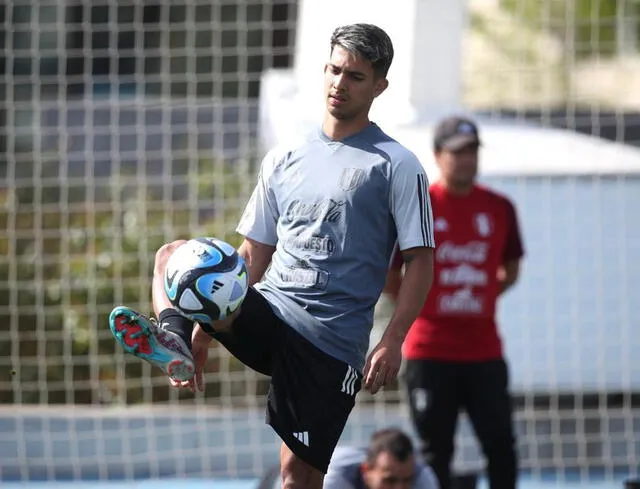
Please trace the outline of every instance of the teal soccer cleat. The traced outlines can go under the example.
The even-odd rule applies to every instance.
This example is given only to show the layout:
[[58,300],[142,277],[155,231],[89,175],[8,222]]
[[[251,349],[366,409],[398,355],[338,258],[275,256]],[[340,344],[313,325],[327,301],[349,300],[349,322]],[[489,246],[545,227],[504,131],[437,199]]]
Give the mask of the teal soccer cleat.
[[163,329],[153,320],[125,306],[117,306],[110,314],[109,321],[111,332],[127,352],[152,364],[160,369],[173,379],[180,381],[187,381],[193,378],[195,371],[195,366],[193,358],[189,349],[182,339],[174,333]]

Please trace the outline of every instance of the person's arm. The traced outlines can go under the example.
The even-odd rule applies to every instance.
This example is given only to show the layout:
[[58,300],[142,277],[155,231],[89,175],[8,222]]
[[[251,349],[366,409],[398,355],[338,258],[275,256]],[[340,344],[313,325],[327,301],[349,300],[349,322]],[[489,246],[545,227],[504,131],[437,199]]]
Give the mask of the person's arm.
[[404,262],[403,256],[396,245],[390,265],[388,269],[384,288],[383,292],[392,302],[395,305],[401,284],[402,280],[402,270]]
[[433,248],[417,247],[402,252],[403,259],[405,264],[405,272],[398,289],[394,313],[379,342],[367,359],[364,372],[365,387],[369,389],[371,393],[375,393],[383,386],[394,380],[399,371],[402,359],[401,354],[402,345],[409,329],[417,317],[424,304],[433,281]]
[[401,252],[404,264],[404,275],[398,281],[397,293],[395,293],[395,309],[391,319],[383,335],[383,340],[396,341],[401,345],[409,329],[417,317],[425,302],[433,281],[433,248],[420,247],[407,250]]
[[511,260],[504,263],[498,268],[497,275],[500,288],[499,294],[502,294],[516,283],[519,277],[520,269],[520,259]]
[[[402,344],[407,333],[423,306],[433,280],[433,249],[435,245],[433,233],[433,221],[427,177],[418,160],[412,155],[394,168],[391,186],[390,208],[395,222],[398,241],[398,247],[401,251],[405,270],[403,279],[399,282],[395,311],[380,341],[368,356],[363,373],[364,385],[371,393],[375,393],[383,386],[391,382],[396,378],[402,362]],[[392,287],[387,283],[387,291]]]
[[497,278],[499,283],[500,289],[499,293],[502,294],[510,288],[517,282],[520,272],[520,262],[524,254],[522,240],[515,209],[512,203],[506,200],[507,211],[506,222],[507,228],[506,239],[503,257],[503,261],[497,272]]
[[238,250],[239,255],[244,259],[248,270],[249,284],[251,286],[257,283],[261,280],[271,261],[272,256],[275,251],[275,246],[270,245],[259,242],[250,238],[246,237]]

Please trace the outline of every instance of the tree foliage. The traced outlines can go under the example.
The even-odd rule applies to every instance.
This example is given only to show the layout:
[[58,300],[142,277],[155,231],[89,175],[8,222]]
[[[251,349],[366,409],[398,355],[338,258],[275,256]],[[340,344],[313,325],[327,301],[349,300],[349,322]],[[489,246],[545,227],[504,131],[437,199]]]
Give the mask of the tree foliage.
[[[113,175],[103,185],[85,186],[52,178],[59,164],[39,162],[22,169],[26,174],[16,178],[15,185],[0,190],[0,220],[5,231],[0,235],[0,354],[7,368],[0,372],[0,403],[131,403],[166,400],[179,395],[171,391],[162,374],[144,363],[123,354],[108,331],[108,314],[115,304],[126,304],[145,312],[150,312],[150,287],[155,250],[166,241],[198,235],[217,236],[238,245],[234,228],[252,182],[240,176],[248,174],[248,163],[201,159],[175,163],[172,175],[161,180],[143,179],[125,173]],[[223,355],[213,355],[209,369],[230,371],[244,369],[239,363]],[[213,375],[214,380],[207,390],[211,397],[219,396],[223,379]],[[246,166],[241,173],[237,165]]]
[[638,25],[640,21],[638,16],[639,4],[638,0],[628,0],[621,2],[617,0],[501,0],[502,6],[515,15],[526,20],[541,29],[549,31],[564,41],[568,49],[573,51],[570,55],[580,58],[598,55],[611,55],[617,52],[617,41],[618,29],[624,28],[620,18],[633,19],[636,41],[640,41]]

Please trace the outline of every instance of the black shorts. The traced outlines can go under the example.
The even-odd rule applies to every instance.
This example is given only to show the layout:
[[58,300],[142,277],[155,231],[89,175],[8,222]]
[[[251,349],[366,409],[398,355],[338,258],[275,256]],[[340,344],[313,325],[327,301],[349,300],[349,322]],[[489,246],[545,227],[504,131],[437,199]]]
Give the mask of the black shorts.
[[255,288],[250,288],[229,333],[214,333],[214,337],[239,360],[254,370],[271,377],[266,416],[266,420],[294,454],[321,472],[326,473],[329,462],[355,402],[355,397],[361,386],[361,374],[349,365],[321,351],[278,317],[264,297]]

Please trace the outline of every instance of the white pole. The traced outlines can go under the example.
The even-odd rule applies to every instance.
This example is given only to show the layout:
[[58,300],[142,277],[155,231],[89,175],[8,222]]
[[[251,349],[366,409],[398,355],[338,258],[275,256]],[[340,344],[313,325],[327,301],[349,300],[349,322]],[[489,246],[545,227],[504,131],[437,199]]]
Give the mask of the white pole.
[[[388,33],[394,44],[395,57],[388,76],[390,87],[374,104],[370,117],[392,136],[410,140],[416,139],[424,145],[426,133],[419,126],[428,126],[447,113],[461,110],[461,53],[466,21],[466,0],[300,0],[294,68],[287,70],[271,70],[263,74],[261,81],[260,112],[260,142],[263,150],[290,140],[318,127],[324,113],[323,82],[322,70],[330,55],[330,35],[337,26],[360,22],[377,24]],[[430,153],[430,144],[423,148],[426,153]]]
[[466,0],[300,0],[298,31],[294,64],[294,76],[302,98],[322,110],[322,69],[329,56],[329,39],[334,28],[340,25],[359,22],[373,23],[384,29],[390,36],[394,44],[395,56],[389,76],[390,87],[374,105],[372,116],[381,120],[386,125],[402,125],[415,123],[439,116],[444,112],[459,108],[461,88],[461,44],[466,23]]

